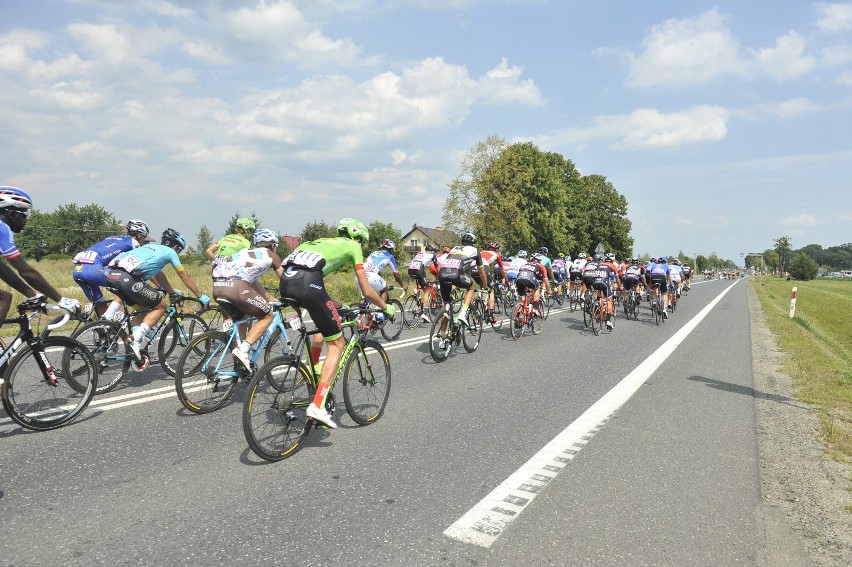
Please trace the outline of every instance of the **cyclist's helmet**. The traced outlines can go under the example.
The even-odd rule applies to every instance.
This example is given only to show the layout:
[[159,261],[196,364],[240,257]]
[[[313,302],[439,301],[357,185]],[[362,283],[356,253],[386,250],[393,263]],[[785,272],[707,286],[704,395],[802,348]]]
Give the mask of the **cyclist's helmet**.
[[387,250],[394,250],[396,246],[395,242],[393,240],[387,239],[383,239],[380,247]]
[[520,258],[527,258],[528,256],[528,254],[526,250],[521,249],[521,250],[518,251],[517,256]]
[[597,254],[594,259],[594,260],[599,262],[603,261],[604,258],[603,257],[601,254]]
[[607,254],[606,255],[606,260],[611,261],[615,261],[616,257],[614,253],[609,253]]
[[473,245],[476,241],[475,237],[472,233],[468,232],[462,235],[461,240],[462,244],[465,245]]
[[425,250],[431,252],[436,252],[437,250],[438,249],[434,246],[430,244],[428,244],[425,246]]
[[538,250],[538,254],[541,255],[546,255],[549,253],[549,249],[545,246],[541,246]]
[[534,252],[529,256],[529,260],[533,262],[537,262],[541,260],[541,254],[538,252]]
[[126,232],[130,235],[137,235],[143,238],[147,237],[150,231],[149,226],[144,221],[132,219],[127,221],[125,225]]
[[631,259],[631,263],[635,265],[638,265],[640,261],[640,259],[636,256],[635,256]]
[[678,258],[674,258],[672,261],[672,264],[676,265],[680,265],[680,260]]
[[660,258],[660,263],[667,263],[668,259],[664,256]]
[[499,251],[499,246],[498,242],[494,241],[489,241],[487,245],[487,249],[494,251]]
[[581,252],[578,256],[578,258],[587,258],[587,254],[585,252]]
[[247,234],[253,232],[256,228],[256,224],[251,218],[241,217],[236,220],[235,225],[238,228],[242,230]]
[[565,261],[567,262],[571,262],[572,260],[572,258],[570,254],[565,256]]
[[0,213],[5,214],[5,219],[10,228],[14,233],[18,233],[24,228],[33,205],[31,198],[23,191],[17,188],[3,185],[0,189]]
[[260,246],[272,244],[278,245],[278,237],[276,233],[269,229],[262,228],[255,230],[253,236],[253,242],[256,246]]
[[337,229],[339,236],[346,237],[353,239],[360,238],[363,244],[369,240],[369,230],[363,223],[353,218],[343,218],[338,222]]
[[172,247],[177,246],[179,247],[178,253],[179,252],[183,251],[186,246],[186,241],[181,233],[171,228],[167,228],[161,235],[161,244]]

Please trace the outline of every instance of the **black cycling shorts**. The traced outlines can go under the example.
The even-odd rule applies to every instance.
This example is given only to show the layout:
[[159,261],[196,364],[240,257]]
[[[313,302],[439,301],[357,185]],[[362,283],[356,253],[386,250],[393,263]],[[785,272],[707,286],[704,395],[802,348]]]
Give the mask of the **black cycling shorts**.
[[662,275],[650,275],[650,281],[651,287],[656,285],[660,285],[660,291],[664,292],[668,292],[667,280],[666,276]]
[[152,286],[140,276],[136,276],[119,268],[107,268],[107,277],[108,285],[116,290],[117,295],[130,305],[136,305],[149,308],[153,308],[160,304],[164,296],[162,292]]
[[634,287],[640,284],[639,278],[635,276],[626,276],[622,279],[622,283],[625,290],[630,290]]
[[334,302],[328,294],[324,286],[322,271],[292,266],[286,268],[280,279],[279,290],[282,298],[294,298],[302,308],[306,309],[317,328],[326,340],[332,340],[341,335],[342,331],[341,319]]
[[439,272],[439,278],[441,295],[445,303],[449,303],[452,299],[452,287],[455,286],[467,290],[472,286],[473,282],[470,276],[465,273],[462,269],[452,268],[442,268]]

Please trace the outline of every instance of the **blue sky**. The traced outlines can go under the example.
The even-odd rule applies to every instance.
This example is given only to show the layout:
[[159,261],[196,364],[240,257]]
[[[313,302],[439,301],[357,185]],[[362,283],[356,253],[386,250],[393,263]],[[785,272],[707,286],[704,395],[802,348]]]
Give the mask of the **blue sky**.
[[730,1],[416,0],[188,1],[0,0],[0,183],[22,187],[45,212],[65,203],[99,203],[121,219],[144,218],[158,232],[173,225],[193,243],[202,224],[219,236],[233,212],[255,213],[268,228],[295,235],[312,219],[333,222],[345,216],[389,222],[404,232],[414,224],[439,226],[448,183],[460,173],[463,154],[492,133],[512,142],[532,140],[542,151],[558,152],[573,161],[582,174],[604,174],[627,199],[637,254],[711,253],[740,262],[740,253],[768,249],[775,237],[790,235],[795,249],[813,242],[827,247],[852,241],[852,3],[790,1]]

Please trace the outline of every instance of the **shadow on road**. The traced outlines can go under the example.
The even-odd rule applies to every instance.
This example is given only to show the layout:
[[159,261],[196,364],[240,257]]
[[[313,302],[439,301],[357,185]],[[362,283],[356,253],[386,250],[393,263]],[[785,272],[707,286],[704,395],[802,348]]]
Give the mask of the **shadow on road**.
[[802,409],[807,409],[803,403],[796,399],[774,394],[769,394],[757,391],[752,388],[701,376],[691,376],[686,379],[693,381],[703,383],[709,387],[723,391],[746,395],[759,399],[785,404]]

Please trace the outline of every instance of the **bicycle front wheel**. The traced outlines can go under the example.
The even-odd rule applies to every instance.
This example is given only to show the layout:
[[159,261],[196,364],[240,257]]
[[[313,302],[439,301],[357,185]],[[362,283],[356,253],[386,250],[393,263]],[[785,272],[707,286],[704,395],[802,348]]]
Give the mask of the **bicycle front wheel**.
[[[93,357],[97,366],[99,379],[96,394],[102,394],[110,391],[118,385],[128,372],[133,358],[128,341],[123,335],[119,323],[103,320],[97,320],[89,323],[79,328],[71,337],[81,343]],[[72,374],[68,380],[76,380]]]
[[186,349],[184,349],[176,365],[175,387],[178,398],[184,407],[193,412],[200,414],[212,412],[222,407],[232,395],[239,380],[239,373],[235,370],[234,356],[229,352],[230,334],[219,331],[208,331],[192,339]]
[[543,324],[544,319],[536,314],[535,313],[530,316],[529,324],[528,324],[533,335],[538,335],[542,332]]
[[[177,363],[183,351],[195,337],[206,331],[208,327],[204,320],[200,316],[191,314],[180,314],[163,329],[158,344],[157,351],[160,364],[169,376],[175,376]],[[197,356],[203,356],[204,351],[196,352]]]
[[382,335],[386,340],[391,341],[397,339],[401,333],[404,323],[403,307],[400,301],[396,299],[389,299],[386,303],[395,307],[396,311],[393,318],[386,318],[381,326],[381,331]]
[[510,326],[511,334],[514,340],[517,340],[521,338],[524,332],[525,323],[524,318],[524,306],[522,302],[518,302],[515,307]]
[[379,419],[383,413],[389,397],[391,382],[391,369],[386,352],[376,340],[365,340],[358,349],[352,352],[345,364],[342,377],[344,402],[348,413],[355,422],[361,425],[367,425]]
[[599,303],[595,303],[592,312],[590,324],[593,332],[596,337],[601,333],[602,326],[603,308]]
[[96,393],[98,375],[96,361],[88,350],[79,342],[69,337],[56,335],[43,339],[44,359],[52,370],[52,377],[46,376],[39,364],[41,353],[36,353],[30,345],[24,345],[12,358],[8,365],[0,392],[3,406],[11,419],[24,428],[39,431],[51,430],[68,424],[84,411]]
[[292,455],[297,451],[310,429],[306,415],[306,409],[314,396],[315,388],[311,382],[308,369],[292,356],[280,356],[272,359],[258,370],[249,385],[247,398],[243,407],[242,417],[243,431],[250,448],[259,457],[268,461],[279,461]]

